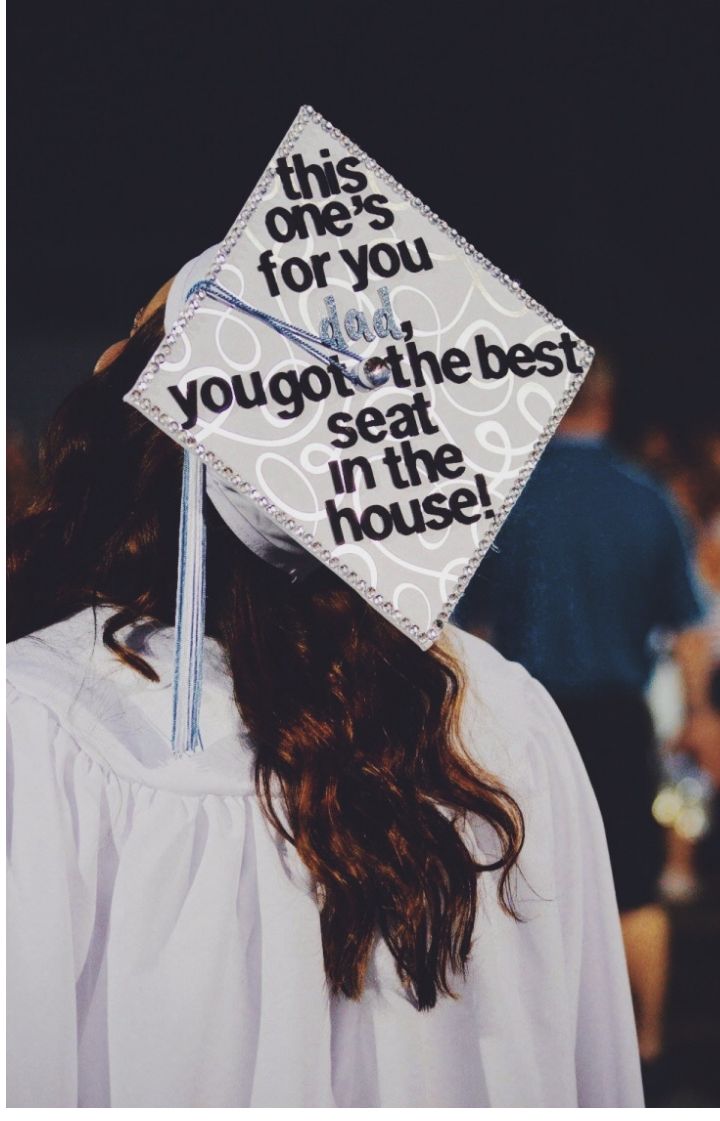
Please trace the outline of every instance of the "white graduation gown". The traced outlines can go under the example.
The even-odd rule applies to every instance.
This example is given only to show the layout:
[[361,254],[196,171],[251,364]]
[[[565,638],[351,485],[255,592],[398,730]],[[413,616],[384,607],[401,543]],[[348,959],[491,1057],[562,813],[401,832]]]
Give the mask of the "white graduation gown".
[[[602,822],[577,750],[555,705],[537,681],[482,642],[450,627],[453,642],[461,648],[473,690],[464,709],[467,747],[518,797],[528,830],[515,894],[525,922],[516,923],[497,906],[495,873],[481,875],[481,898],[469,974],[455,986],[460,999],[441,998],[433,1011],[418,1013],[407,999],[383,942],[378,943],[364,996],[358,1001],[330,997],[325,983],[318,913],[305,868],[264,818],[254,791],[251,749],[232,701],[230,683],[218,645],[208,640],[201,721],[205,752],[175,760],[169,749],[173,631],[147,628],[135,636],[161,677],[155,685],[120,663],[102,644],[103,612],[87,610],[8,647],[9,692],[8,1061],[10,1106],[220,1107],[241,1106],[637,1106],[642,1100],[632,1010]],[[472,834],[486,853],[494,847],[487,827],[477,822]]]

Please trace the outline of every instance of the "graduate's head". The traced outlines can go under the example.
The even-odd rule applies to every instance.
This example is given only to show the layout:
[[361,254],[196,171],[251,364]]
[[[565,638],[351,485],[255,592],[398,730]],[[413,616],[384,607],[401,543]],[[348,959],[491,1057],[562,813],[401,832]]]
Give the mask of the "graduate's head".
[[[468,813],[486,820],[498,835],[497,880],[502,905],[513,912],[508,878],[522,844],[522,816],[511,797],[464,754],[458,730],[463,684],[461,668],[442,642],[425,652],[321,564],[299,582],[259,557],[236,537],[209,502],[207,508],[207,632],[224,648],[236,699],[255,746],[257,790],[270,820],[296,846],[316,885],[327,975],[332,991],[360,995],[371,950],[378,932],[387,942],[401,977],[420,1009],[433,1006],[439,994],[450,992],[469,955],[476,910],[478,866],[463,840],[458,826]],[[122,402],[163,337],[165,288],[160,290],[139,316],[130,334],[98,363],[96,374],[77,387],[57,412],[42,446],[43,485],[28,515],[10,530],[10,637],[21,637],[90,605],[107,604],[114,608],[103,638],[121,661],[150,678],[155,672],[127,641],[127,627],[143,619],[174,624],[182,449],[139,412]],[[270,798],[277,784],[281,804]]]

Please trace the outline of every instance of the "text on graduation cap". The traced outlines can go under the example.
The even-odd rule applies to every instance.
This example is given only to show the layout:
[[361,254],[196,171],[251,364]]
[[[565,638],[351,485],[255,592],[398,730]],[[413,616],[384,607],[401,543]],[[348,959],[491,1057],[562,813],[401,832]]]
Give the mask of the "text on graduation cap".
[[[511,375],[522,378],[537,374],[552,378],[566,370],[574,375],[583,371],[575,356],[575,349],[581,344],[564,330],[558,340],[544,339],[533,346],[519,342],[507,348],[498,343],[488,341],[482,332],[474,336],[474,357],[459,347],[451,347],[439,355],[431,350],[421,350],[413,340],[412,324],[405,320],[401,325],[405,342],[404,353],[393,342],[385,351],[384,360],[390,369],[392,380],[398,389],[419,388],[431,382],[437,385],[446,382],[461,384],[478,375],[483,380],[498,380]],[[183,429],[192,429],[197,423],[202,411],[215,416],[236,406],[244,410],[276,404],[280,419],[293,420],[303,414],[306,404],[321,402],[336,393],[341,397],[353,397],[355,390],[331,362],[325,367],[313,363],[300,370],[292,368],[274,373],[265,382],[261,370],[229,376],[218,374],[188,379],[183,390],[179,385],[168,385],[167,389],[184,414]],[[344,431],[343,414],[330,418],[329,427],[338,434]],[[350,438],[337,446],[351,446],[356,440]]]

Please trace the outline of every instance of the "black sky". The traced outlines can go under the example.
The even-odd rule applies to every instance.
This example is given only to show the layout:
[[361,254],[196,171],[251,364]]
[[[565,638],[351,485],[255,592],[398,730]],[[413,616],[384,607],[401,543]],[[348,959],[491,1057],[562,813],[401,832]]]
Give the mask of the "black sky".
[[15,3],[9,15],[9,408],[32,435],[73,383],[88,373],[97,350],[125,333],[136,309],[182,262],[224,234],[301,103],[313,104],[574,329],[617,350],[621,362],[624,426],[631,435],[657,420],[691,432],[717,409],[718,179],[717,175],[719,3],[699,0],[542,0],[459,3],[271,3],[70,0],[62,4]]

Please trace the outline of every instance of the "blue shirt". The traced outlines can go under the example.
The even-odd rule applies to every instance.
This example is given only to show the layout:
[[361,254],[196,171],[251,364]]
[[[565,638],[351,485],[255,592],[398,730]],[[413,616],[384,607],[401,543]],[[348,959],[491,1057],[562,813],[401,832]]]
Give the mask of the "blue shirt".
[[658,630],[679,631],[700,622],[704,605],[679,517],[667,493],[646,475],[621,461],[604,441],[554,437],[496,539],[497,550],[487,554],[455,611],[454,622],[469,629],[489,625],[493,643],[509,659],[520,662],[555,695],[575,695],[617,686],[640,691],[646,686],[654,663],[651,635]]

